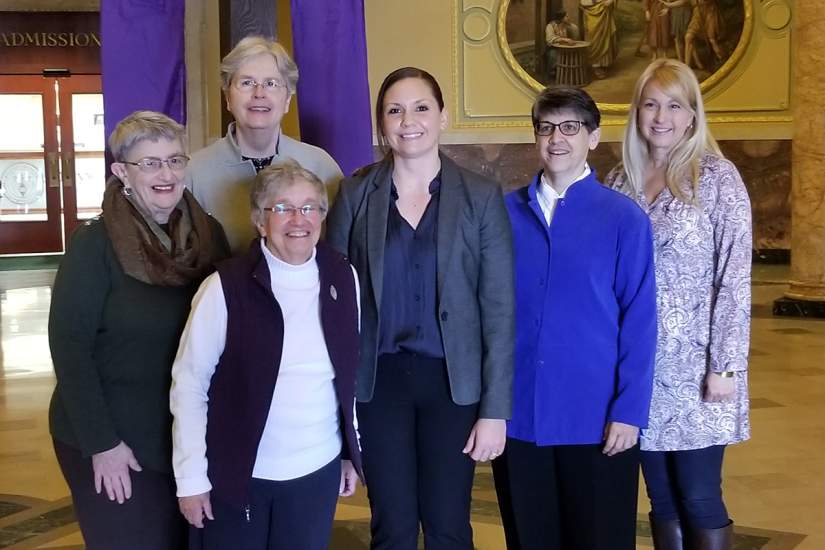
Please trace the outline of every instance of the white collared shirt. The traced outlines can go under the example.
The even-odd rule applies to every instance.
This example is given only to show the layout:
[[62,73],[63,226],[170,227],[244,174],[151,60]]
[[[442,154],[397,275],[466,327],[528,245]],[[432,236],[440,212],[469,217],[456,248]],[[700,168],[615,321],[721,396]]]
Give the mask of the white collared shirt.
[[554,188],[547,179],[544,173],[542,173],[537,191],[537,196],[539,204],[548,226],[550,225],[558,201],[564,199],[567,190],[575,183],[589,176],[591,172],[589,165],[585,164],[582,174],[565,187],[559,191]]

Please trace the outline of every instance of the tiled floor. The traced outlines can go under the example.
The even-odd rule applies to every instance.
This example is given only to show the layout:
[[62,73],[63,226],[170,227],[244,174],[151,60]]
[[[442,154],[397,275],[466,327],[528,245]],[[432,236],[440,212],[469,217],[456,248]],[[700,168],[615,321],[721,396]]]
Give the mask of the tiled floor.
[[[770,317],[770,304],[783,292],[787,268],[758,266],[755,271],[751,369],[753,440],[728,450],[725,471],[725,494],[730,511],[737,523],[736,549],[825,550],[825,342],[825,321]],[[0,273],[0,548],[17,550],[41,548],[82,549],[83,545],[72,516],[71,503],[51,449],[46,413],[53,383],[46,333],[52,271],[18,271]],[[477,548],[484,550],[504,549],[489,466],[479,467],[474,495],[473,521]],[[369,512],[363,490],[356,496],[340,503],[337,514],[333,550],[358,550],[367,548]],[[640,488],[638,548],[652,547],[644,520],[648,505]]]

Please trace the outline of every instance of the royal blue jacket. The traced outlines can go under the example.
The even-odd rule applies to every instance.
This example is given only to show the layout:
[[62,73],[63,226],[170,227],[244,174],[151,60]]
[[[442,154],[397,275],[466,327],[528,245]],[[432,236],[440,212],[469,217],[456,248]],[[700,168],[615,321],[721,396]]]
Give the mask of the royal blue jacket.
[[542,445],[600,444],[606,423],[615,421],[646,428],[651,397],[656,338],[656,305],[652,239],[649,218],[632,200],[601,185],[592,174],[572,185],[558,204],[548,227],[536,197],[540,174],[526,187],[509,194],[505,200],[512,224],[516,277],[516,336],[513,413],[507,429],[507,436]]

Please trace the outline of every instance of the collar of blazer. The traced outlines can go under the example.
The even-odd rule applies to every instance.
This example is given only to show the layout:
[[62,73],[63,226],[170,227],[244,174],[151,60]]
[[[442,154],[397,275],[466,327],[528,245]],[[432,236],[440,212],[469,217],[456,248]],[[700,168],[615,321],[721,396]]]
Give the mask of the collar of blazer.
[[[470,207],[469,198],[469,189],[466,184],[463,171],[450,159],[440,152],[441,166],[441,183],[437,224],[437,276],[439,296],[449,276],[449,272],[454,249],[463,239],[458,238],[459,222],[466,217],[463,212]],[[367,198],[367,251],[370,274],[376,304],[380,304],[383,282],[384,253],[391,192],[391,182],[393,162],[392,157],[388,156],[374,167],[366,177],[372,179],[369,183],[372,189]]]

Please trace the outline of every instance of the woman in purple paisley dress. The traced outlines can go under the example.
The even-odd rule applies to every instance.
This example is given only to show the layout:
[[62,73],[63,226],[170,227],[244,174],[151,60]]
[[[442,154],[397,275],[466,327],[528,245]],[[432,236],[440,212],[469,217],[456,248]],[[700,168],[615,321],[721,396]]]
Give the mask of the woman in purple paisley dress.
[[747,191],[735,166],[724,158],[708,129],[699,86],[694,73],[683,63],[670,59],[657,59],[644,71],[636,85],[623,145],[623,163],[612,170],[604,183],[634,198],[650,217],[654,234],[658,311],[658,342],[649,426],[641,435],[642,466],[652,509],[650,516],[655,549],[730,549],[732,542],[732,523],[721,497],[721,469],[725,446],[750,438],[747,368],[750,324],[751,212]]

